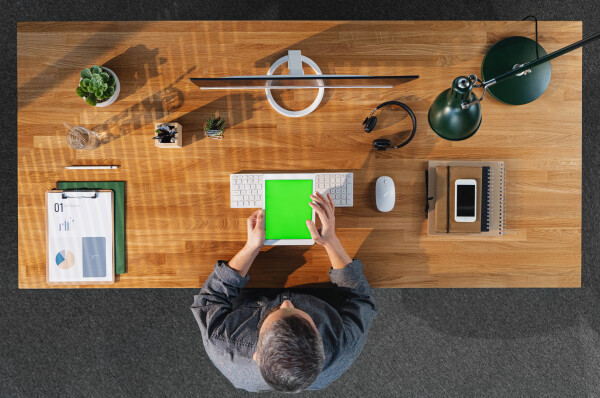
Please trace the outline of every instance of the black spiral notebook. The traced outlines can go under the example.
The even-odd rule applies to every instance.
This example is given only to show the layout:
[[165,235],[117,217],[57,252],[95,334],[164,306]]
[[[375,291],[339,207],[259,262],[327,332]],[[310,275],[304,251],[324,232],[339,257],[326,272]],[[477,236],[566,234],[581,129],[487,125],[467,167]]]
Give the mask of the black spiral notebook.
[[[506,230],[506,182],[504,161],[430,161],[427,172],[427,201],[428,235],[460,234],[467,235],[503,235]],[[476,223],[456,223],[451,215],[454,208],[454,191],[450,187],[457,178],[472,178],[478,180],[478,206]]]

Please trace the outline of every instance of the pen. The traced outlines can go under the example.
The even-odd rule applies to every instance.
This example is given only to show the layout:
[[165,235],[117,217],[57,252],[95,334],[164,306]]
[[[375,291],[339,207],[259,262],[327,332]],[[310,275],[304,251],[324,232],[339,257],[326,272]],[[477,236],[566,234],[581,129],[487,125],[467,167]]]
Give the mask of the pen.
[[114,165],[76,165],[74,166],[67,166],[64,168],[69,169],[116,169],[120,166]]

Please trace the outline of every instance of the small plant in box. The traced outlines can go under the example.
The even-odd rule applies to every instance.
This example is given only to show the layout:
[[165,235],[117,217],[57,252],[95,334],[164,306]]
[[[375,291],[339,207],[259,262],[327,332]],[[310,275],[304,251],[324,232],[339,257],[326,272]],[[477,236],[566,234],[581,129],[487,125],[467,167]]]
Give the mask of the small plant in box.
[[155,130],[156,136],[152,138],[157,139],[161,143],[176,143],[176,137],[177,131],[175,126],[171,126],[164,124],[158,126]]
[[115,101],[120,91],[120,86],[117,76],[109,69],[95,65],[90,68],[85,68],[81,71],[79,85],[76,89],[77,96],[85,99],[86,103],[91,106],[107,106]]
[[165,148],[182,148],[183,144],[182,131],[182,127],[179,123],[173,122],[166,123],[155,123],[155,134],[154,138],[156,147]]
[[222,139],[224,135],[225,125],[225,121],[223,118],[211,116],[206,121],[204,130],[207,137],[215,139]]

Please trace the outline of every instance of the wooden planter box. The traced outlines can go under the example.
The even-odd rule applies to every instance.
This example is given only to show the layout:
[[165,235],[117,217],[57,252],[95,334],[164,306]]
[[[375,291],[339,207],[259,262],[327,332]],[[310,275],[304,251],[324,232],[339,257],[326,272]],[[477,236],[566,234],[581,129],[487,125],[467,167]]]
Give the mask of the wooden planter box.
[[[182,138],[182,126],[178,123],[155,123],[155,130],[161,126],[166,125],[170,127],[174,127],[177,133],[175,137],[176,141],[173,143],[160,143],[159,140],[155,140],[155,146],[161,148],[182,148],[183,139]],[[157,135],[155,132],[155,136]]]

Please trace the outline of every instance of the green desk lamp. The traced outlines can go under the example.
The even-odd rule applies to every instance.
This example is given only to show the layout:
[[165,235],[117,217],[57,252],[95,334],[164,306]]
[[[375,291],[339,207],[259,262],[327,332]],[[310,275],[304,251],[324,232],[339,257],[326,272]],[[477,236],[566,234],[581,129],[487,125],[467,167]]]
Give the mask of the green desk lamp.
[[[428,120],[430,125],[434,132],[444,139],[456,141],[467,139],[477,132],[482,120],[480,103],[488,90],[493,97],[504,103],[516,105],[526,104],[538,98],[545,90],[549,84],[551,73],[549,61],[584,45],[600,38],[600,32],[549,54],[546,54],[542,47],[533,40],[517,36],[504,39],[494,45],[487,53],[482,64],[482,81],[475,75],[461,76],[456,78],[450,88],[442,92],[434,101],[429,109]],[[471,90],[479,87],[483,88],[483,94],[479,99]],[[521,62],[532,58],[536,59],[525,63]],[[537,58],[539,52],[544,56]]]

